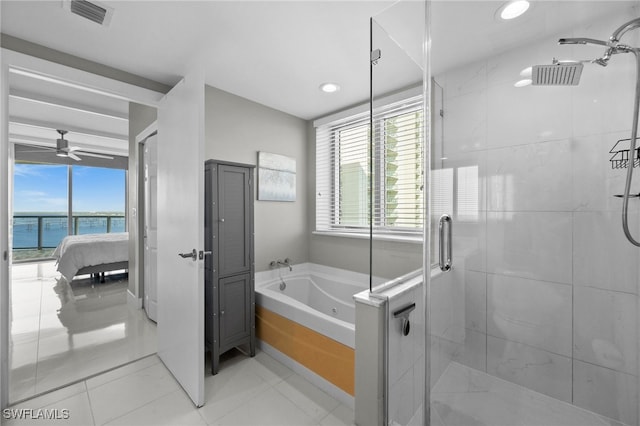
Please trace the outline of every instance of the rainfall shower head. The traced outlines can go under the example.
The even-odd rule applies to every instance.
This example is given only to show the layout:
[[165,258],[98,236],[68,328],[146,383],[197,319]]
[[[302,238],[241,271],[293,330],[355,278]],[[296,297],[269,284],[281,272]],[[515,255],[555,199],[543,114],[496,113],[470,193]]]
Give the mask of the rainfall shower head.
[[578,85],[582,73],[583,65],[581,62],[574,62],[568,61],[564,62],[554,61],[554,63],[550,65],[536,65],[532,67],[532,85],[547,86],[557,86]]

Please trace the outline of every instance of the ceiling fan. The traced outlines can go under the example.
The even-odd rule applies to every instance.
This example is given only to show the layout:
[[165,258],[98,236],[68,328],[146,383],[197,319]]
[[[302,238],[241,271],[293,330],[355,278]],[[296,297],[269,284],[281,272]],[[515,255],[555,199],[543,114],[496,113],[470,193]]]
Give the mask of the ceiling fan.
[[49,150],[55,150],[57,156],[66,158],[70,158],[76,161],[81,161],[80,156],[84,156],[108,159],[112,160],[114,157],[106,155],[83,151],[81,148],[70,146],[69,141],[65,139],[65,135],[69,132],[66,130],[57,129],[56,131],[60,134],[60,138],[56,139],[56,148],[48,147],[42,147],[42,149]]

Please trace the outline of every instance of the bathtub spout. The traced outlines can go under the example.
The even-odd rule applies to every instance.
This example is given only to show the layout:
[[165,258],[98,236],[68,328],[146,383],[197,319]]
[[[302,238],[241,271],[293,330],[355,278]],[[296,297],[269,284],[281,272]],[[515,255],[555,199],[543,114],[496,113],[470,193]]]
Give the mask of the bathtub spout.
[[279,259],[276,261],[271,261],[270,263],[270,267],[279,267],[283,266],[284,267],[288,267],[291,272],[292,270],[292,268],[291,259],[287,258],[283,261]]

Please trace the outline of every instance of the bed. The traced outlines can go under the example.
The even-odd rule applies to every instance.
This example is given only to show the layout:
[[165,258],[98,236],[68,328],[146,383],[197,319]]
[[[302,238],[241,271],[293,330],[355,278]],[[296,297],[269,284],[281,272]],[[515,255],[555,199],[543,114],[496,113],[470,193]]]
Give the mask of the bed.
[[102,274],[101,282],[104,282],[104,272],[128,269],[128,233],[110,233],[106,234],[93,234],[66,236],[55,250],[53,254],[57,261],[57,271],[70,283],[76,275],[92,274]]

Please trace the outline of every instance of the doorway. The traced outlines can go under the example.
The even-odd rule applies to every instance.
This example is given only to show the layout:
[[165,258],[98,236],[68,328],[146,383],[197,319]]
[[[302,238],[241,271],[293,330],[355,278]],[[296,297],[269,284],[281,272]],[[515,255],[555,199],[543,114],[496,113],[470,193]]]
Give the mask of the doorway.
[[[129,151],[128,124],[129,99],[133,97],[147,105],[155,105],[160,94],[95,76],[91,77],[96,84],[90,92],[82,84],[68,83],[76,77],[79,82],[86,78],[83,72],[9,51],[3,50],[2,79],[7,95],[2,112],[3,144],[2,155],[12,167],[3,167],[2,204],[8,206],[2,212],[2,247],[5,254],[2,266],[2,340],[0,344],[3,360],[1,401],[3,406],[55,389],[156,352],[157,348],[155,325],[146,318],[143,311],[128,302],[131,297],[130,287],[137,287],[137,278],[128,276],[123,269],[107,273],[102,283],[85,274],[67,280],[61,277],[52,258],[16,264],[10,250],[16,243],[15,232],[14,173],[25,171],[15,166],[16,162],[35,166],[62,161],[56,149],[56,131],[61,128],[70,131],[62,138],[68,140],[75,156],[81,159],[66,158],[67,164],[78,162],[83,166],[64,166],[82,173],[68,172],[69,188],[73,178],[77,184],[86,184],[91,181],[93,172],[101,170],[94,161],[123,161],[125,170]],[[120,223],[113,225],[114,218],[80,214],[69,206],[98,202],[90,197],[80,200],[68,190],[67,201],[48,199],[46,192],[26,194],[62,204],[61,211],[73,211],[60,222],[64,234],[75,233],[125,231],[125,216],[131,211],[127,201],[122,200]],[[45,235],[53,233],[53,226],[38,217],[31,231],[42,241]],[[119,185],[125,186],[127,172],[121,168],[123,175]],[[87,219],[75,216],[92,216],[89,221],[94,229],[87,229]],[[103,198],[107,198],[106,190],[96,190]],[[96,206],[91,213],[106,209]],[[102,85],[104,92],[94,89]],[[130,244],[138,244],[134,237]],[[29,116],[31,112],[40,118]]]

